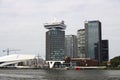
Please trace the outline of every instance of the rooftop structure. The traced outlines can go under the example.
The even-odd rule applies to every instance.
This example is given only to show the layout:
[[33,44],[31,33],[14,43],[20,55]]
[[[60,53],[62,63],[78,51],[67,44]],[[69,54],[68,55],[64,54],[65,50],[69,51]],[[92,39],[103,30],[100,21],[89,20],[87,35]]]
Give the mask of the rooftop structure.
[[60,21],[62,22],[57,22],[49,23],[45,23],[44,26],[46,29],[53,30],[59,29],[60,30],[65,30],[66,28],[66,24],[65,26],[64,21]]

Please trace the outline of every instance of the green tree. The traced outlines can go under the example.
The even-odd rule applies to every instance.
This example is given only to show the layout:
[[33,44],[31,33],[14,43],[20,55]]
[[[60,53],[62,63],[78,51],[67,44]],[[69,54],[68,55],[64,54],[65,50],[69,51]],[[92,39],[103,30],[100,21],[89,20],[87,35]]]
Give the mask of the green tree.
[[112,67],[118,67],[120,64],[120,56],[118,56],[113,58],[110,60],[110,62]]

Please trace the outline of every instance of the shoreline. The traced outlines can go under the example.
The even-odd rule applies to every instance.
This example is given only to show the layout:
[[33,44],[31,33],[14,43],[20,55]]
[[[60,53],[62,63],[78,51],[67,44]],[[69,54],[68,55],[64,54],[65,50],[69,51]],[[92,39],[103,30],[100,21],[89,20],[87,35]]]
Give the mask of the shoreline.
[[53,69],[47,68],[21,68],[9,67],[10,68],[6,67],[0,67],[0,70],[3,70],[1,69],[6,70],[120,70],[120,68],[115,67],[117,68],[113,67],[109,67],[103,68],[90,68],[92,67],[88,68],[90,67],[85,68],[85,67],[71,68],[51,68]]

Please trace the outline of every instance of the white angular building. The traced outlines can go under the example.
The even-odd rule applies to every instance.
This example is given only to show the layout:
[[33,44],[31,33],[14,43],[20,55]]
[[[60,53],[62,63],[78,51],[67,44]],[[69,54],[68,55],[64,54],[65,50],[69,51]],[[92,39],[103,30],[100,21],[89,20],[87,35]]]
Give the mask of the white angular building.
[[18,54],[14,54],[12,55],[8,55],[0,57],[0,67],[14,68],[37,68],[39,66],[40,68],[41,64],[42,66],[44,62],[42,58],[41,60],[39,57],[39,59],[34,55],[26,55]]

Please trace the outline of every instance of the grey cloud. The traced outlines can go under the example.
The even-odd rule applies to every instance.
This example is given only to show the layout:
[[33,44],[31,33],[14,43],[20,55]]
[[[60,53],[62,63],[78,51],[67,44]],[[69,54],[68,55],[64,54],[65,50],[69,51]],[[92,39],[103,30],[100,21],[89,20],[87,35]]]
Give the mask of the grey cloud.
[[43,24],[47,22],[51,22],[51,20],[55,17],[59,20],[65,20],[65,24],[67,25],[66,32],[66,34],[78,34],[76,33],[78,29],[84,28],[84,21],[87,20],[100,20],[102,23],[103,35],[103,39],[109,39],[110,41],[110,58],[111,58],[115,55],[113,54],[120,55],[120,51],[116,45],[115,44],[119,43],[118,37],[120,33],[119,30],[120,30],[119,25],[120,27],[120,12],[119,8],[120,8],[119,2],[120,2],[119,0],[1,0],[0,5],[0,33],[1,40],[0,38],[0,48],[1,50],[5,48],[19,48],[23,49],[22,53],[29,53],[33,54],[40,53],[40,55],[45,56],[45,32],[48,31],[44,28]]

